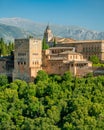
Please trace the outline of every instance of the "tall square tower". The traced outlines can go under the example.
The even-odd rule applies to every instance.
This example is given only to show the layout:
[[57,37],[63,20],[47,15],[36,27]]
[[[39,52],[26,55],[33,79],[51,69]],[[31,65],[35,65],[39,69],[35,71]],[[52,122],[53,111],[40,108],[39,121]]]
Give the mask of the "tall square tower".
[[14,65],[13,80],[18,79],[24,80],[28,82],[28,81],[32,81],[33,78],[36,77],[38,71],[41,70],[42,58],[42,42],[43,41],[32,38],[28,38],[30,39],[15,39],[15,45],[14,60]]

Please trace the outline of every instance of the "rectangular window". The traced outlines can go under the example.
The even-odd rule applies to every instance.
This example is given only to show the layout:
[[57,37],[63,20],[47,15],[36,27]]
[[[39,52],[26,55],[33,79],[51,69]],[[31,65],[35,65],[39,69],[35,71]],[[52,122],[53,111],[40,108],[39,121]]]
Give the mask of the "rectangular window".
[[18,53],[18,56],[26,56],[26,53]]

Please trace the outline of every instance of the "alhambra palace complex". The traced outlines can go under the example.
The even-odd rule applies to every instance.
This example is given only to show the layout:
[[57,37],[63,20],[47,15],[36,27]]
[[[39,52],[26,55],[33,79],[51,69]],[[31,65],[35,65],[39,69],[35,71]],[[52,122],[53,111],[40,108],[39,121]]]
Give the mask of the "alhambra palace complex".
[[[94,40],[82,41],[78,41],[68,38],[64,38],[54,37],[50,28],[47,26],[45,31],[44,33],[44,37],[50,47],[50,48],[46,50],[42,50],[42,40],[32,38],[26,39],[15,39],[15,47],[14,56],[2,57],[0,59],[0,74],[5,74],[9,77],[12,77],[13,80],[17,79],[21,79],[26,81],[28,82],[33,80],[39,70],[44,70],[49,74],[57,74],[61,75],[65,73],[66,71],[70,71],[74,76],[83,76],[90,72],[93,72],[92,67],[92,63],[89,61],[87,60],[91,57],[90,56],[94,55],[98,56],[101,61],[103,62],[104,60],[104,40]],[[56,46],[54,48],[54,41],[56,42]]]

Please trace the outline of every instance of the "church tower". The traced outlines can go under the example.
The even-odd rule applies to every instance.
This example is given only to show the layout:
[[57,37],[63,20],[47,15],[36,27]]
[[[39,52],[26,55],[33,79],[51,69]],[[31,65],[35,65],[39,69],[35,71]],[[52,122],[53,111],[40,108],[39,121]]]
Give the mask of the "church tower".
[[53,35],[51,30],[48,24],[47,26],[44,33],[44,39],[45,37],[47,44],[53,37]]

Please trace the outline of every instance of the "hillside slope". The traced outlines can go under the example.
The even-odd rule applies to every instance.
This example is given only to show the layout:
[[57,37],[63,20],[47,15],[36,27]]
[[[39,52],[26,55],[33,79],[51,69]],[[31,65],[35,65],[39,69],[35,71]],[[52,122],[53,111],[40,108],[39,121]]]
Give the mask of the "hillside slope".
[[24,30],[14,26],[11,26],[3,24],[0,23],[0,37],[4,38],[6,41],[10,41],[15,39],[13,38],[21,38],[26,37],[30,34],[26,31],[24,31]]

